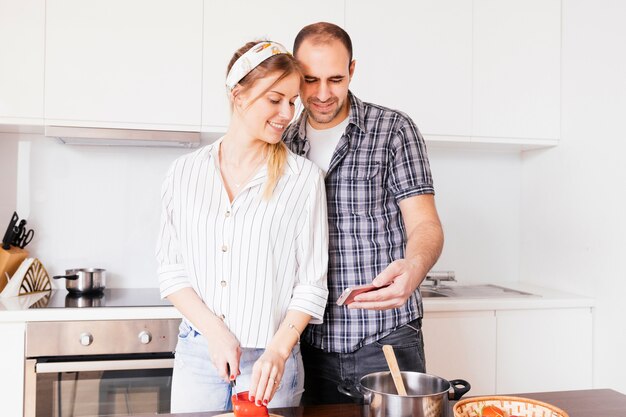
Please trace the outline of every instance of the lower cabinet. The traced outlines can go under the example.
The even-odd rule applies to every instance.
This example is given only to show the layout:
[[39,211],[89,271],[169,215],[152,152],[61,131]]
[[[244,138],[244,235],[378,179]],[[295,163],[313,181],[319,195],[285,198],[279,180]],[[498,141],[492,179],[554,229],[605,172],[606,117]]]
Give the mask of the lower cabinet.
[[25,323],[0,323],[0,339],[3,343],[2,350],[2,355],[0,355],[0,404],[2,404],[2,416],[23,416],[23,401],[28,401],[28,399],[24,399],[24,363],[25,341]]
[[586,389],[592,388],[592,308],[568,308],[561,309],[505,310],[439,312],[425,312],[423,323],[427,372],[448,379],[466,379],[473,387],[468,395],[510,394],[514,393]]
[[592,388],[592,314],[590,308],[576,308],[572,309],[525,310],[497,311],[497,338],[496,385],[498,394],[524,392],[588,389]]
[[425,313],[422,325],[425,346],[426,366],[427,372],[449,380],[456,379],[463,379],[470,383],[471,389],[468,395],[493,394],[496,390],[496,316],[494,311],[470,311],[468,312],[447,312]]

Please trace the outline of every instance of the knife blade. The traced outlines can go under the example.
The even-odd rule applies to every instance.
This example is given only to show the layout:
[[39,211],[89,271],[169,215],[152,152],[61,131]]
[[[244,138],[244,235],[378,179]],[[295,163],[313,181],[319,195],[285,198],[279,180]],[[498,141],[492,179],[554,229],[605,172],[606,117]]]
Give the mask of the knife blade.
[[2,249],[9,250],[15,234],[15,226],[19,219],[18,213],[14,212],[12,216],[8,227],[4,235],[2,242]]
[[[236,387],[236,379],[230,379],[229,384],[230,384],[231,390],[234,394],[237,394]],[[230,367],[227,363],[227,370],[230,378],[231,372]]]

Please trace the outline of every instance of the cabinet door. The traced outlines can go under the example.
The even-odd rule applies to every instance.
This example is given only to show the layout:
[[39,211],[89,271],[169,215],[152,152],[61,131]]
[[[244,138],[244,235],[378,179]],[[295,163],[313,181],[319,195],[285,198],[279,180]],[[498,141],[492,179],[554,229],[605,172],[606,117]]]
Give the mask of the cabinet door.
[[589,308],[574,309],[507,311],[497,311],[497,394],[521,392],[554,391],[588,389],[592,388],[592,314]]
[[474,0],[473,61],[473,136],[503,138],[551,139],[556,141],[560,136],[560,70],[561,0]]
[[0,0],[0,124],[12,124],[41,125],[43,121],[44,67],[44,26],[45,5],[44,0]]
[[438,312],[426,313],[423,322],[423,327],[427,372],[448,379],[464,379],[471,384],[471,389],[468,395],[490,395],[495,392],[496,370],[496,321],[494,311],[479,311],[475,312]]
[[202,35],[203,0],[137,0],[130,2],[122,0],[48,0],[46,15],[46,53],[45,116],[47,124],[62,124],[78,126],[145,128],[181,130],[199,130],[201,121]]
[[262,2],[252,2],[240,0],[219,0],[206,2],[205,9],[204,72],[202,122],[203,130],[224,131],[230,120],[229,105],[227,98],[225,83],[227,65],[235,51],[249,41],[267,39],[279,42],[291,51],[295,37],[301,28],[308,24],[320,21],[327,21],[343,26],[344,18],[343,1],[320,0],[311,5],[287,0],[273,0]]
[[24,387],[25,323],[0,323],[0,340],[2,340],[2,355],[0,355],[0,402],[2,405],[2,415],[9,416],[23,416]]
[[456,135],[468,138],[471,132],[472,2],[464,0],[444,0],[438,1],[416,0],[388,0],[383,3],[376,1],[346,0],[346,28],[352,38],[356,67],[351,89],[361,99],[405,112],[413,119],[424,135]]

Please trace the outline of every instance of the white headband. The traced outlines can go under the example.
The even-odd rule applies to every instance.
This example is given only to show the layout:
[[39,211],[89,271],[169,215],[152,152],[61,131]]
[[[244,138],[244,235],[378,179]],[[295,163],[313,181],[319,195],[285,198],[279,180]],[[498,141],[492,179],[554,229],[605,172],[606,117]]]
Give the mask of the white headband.
[[266,41],[258,43],[236,60],[226,78],[226,87],[231,91],[237,84],[244,77],[261,63],[270,57],[277,54],[289,54],[285,47],[275,42]]

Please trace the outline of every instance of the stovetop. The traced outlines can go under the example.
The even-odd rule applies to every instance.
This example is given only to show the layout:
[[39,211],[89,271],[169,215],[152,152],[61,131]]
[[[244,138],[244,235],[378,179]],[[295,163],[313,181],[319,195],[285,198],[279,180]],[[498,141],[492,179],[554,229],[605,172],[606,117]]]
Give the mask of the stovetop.
[[169,301],[161,299],[158,288],[111,288],[99,293],[91,294],[75,295],[70,293],[66,290],[53,290],[48,294],[39,299],[36,303],[29,307],[30,309],[41,308],[90,308],[113,307],[137,307],[170,306],[172,305]]

